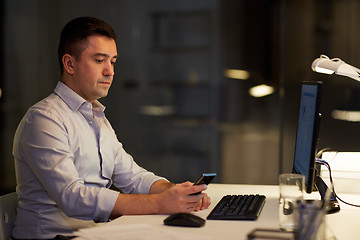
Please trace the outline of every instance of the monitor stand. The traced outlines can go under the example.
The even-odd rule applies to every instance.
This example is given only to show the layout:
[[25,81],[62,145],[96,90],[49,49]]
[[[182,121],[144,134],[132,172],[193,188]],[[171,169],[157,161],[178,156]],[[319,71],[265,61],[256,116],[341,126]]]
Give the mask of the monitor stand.
[[[315,184],[320,194],[321,198],[322,201],[324,202],[325,197],[328,187],[321,177],[320,177],[318,173],[316,173],[315,180]],[[335,194],[331,191],[331,196],[327,207],[326,208],[328,214],[335,213],[340,211],[340,207],[339,203],[336,198]]]

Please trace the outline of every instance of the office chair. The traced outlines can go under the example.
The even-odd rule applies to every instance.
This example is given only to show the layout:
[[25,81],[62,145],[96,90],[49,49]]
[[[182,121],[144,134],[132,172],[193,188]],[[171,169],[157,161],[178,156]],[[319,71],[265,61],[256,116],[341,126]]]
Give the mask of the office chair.
[[11,239],[12,231],[13,229],[16,216],[17,196],[17,192],[13,192],[8,194],[0,196],[0,227],[0,240],[7,240]]

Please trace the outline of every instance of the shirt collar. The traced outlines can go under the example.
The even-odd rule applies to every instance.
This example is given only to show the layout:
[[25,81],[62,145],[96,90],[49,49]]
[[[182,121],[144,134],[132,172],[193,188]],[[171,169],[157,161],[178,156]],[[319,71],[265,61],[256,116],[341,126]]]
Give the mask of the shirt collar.
[[[54,91],[73,111],[77,111],[82,105],[87,103],[88,102],[62,82],[60,81],[59,81]],[[104,112],[105,108],[105,106],[100,103],[100,102],[96,100],[92,105],[94,110]]]

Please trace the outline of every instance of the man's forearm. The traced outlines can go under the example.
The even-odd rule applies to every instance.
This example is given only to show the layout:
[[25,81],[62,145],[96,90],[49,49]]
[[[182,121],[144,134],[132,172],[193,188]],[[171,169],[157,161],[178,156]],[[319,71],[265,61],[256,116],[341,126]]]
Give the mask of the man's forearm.
[[160,212],[158,204],[158,195],[154,194],[124,194],[120,193],[110,216],[110,219],[114,219],[122,215],[127,215],[132,214],[130,215],[143,214],[157,214]]
[[168,214],[180,212],[187,212],[196,211],[200,203],[204,202],[203,197],[206,197],[205,206],[203,209],[208,207],[210,202],[206,194],[194,194],[205,190],[207,186],[205,184],[199,185],[194,185],[190,182],[186,182],[176,185],[165,180],[159,180],[152,184],[149,194],[119,194],[110,216],[111,219],[124,215],[149,214],[156,214],[163,213]]
[[159,214],[158,197],[160,196],[154,196],[157,194],[163,192],[172,187],[176,184],[163,180],[158,180],[151,185],[149,192],[149,194],[119,194],[116,203],[112,212],[110,218],[111,219],[118,217],[122,215],[133,214]]
[[151,194],[155,194],[160,193],[174,186],[175,186],[175,184],[167,181],[165,180],[159,180],[155,182],[151,185],[149,192]]

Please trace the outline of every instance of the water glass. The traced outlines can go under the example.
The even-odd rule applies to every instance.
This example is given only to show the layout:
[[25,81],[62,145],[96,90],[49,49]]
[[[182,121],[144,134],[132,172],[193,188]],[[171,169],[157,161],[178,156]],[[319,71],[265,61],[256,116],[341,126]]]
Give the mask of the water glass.
[[280,194],[279,201],[279,221],[280,229],[286,231],[294,231],[296,227],[295,210],[298,204],[303,200],[304,194],[305,176],[298,174],[281,174],[279,177],[279,190]]

